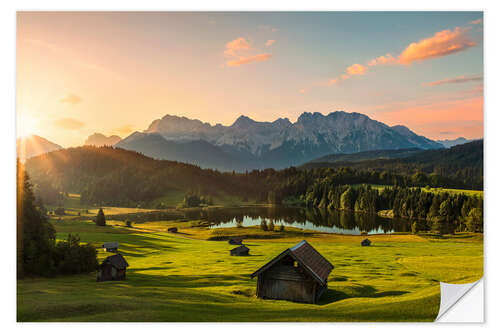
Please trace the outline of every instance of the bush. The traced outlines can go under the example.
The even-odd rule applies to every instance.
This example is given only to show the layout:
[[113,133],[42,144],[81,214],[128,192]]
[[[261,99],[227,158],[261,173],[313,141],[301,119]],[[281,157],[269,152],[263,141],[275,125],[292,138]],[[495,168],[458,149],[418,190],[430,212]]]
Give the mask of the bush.
[[93,245],[90,244],[80,245],[80,238],[76,235],[69,234],[66,241],[59,241],[56,245],[53,252],[53,261],[54,261],[57,273],[62,274],[75,274],[86,273],[95,271],[98,265],[97,258],[97,251]]
[[412,232],[413,234],[417,234],[419,230],[418,231],[418,226],[417,222],[413,222],[411,226]]
[[131,228],[132,226],[132,221],[128,220],[126,220],[125,223],[126,227],[127,227]]
[[285,227],[282,223],[279,228],[279,231],[282,232],[285,230]]

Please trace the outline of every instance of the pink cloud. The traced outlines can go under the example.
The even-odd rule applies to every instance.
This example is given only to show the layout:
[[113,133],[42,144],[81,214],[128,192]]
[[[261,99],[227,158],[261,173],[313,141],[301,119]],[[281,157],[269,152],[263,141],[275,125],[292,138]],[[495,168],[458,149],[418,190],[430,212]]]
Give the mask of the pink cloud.
[[258,54],[256,55],[250,56],[244,57],[246,56],[240,56],[239,59],[235,60],[231,60],[227,62],[227,66],[233,67],[251,63],[256,62],[261,62],[269,60],[272,56],[271,54]]
[[346,69],[347,73],[351,76],[356,75],[364,75],[366,72],[366,67],[360,64],[353,64]]
[[224,53],[229,56],[235,56],[237,50],[246,50],[250,49],[250,44],[245,38],[241,37],[238,38],[227,43],[226,44],[226,49]]
[[469,24],[474,25],[480,24],[484,21],[482,19],[478,19],[476,20],[470,21]]
[[423,39],[417,42],[411,43],[400,55],[398,59],[398,64],[409,65],[414,62],[429,59],[441,57],[463,51],[471,47],[476,45],[474,41],[470,40],[466,34],[467,29],[456,27],[453,31],[449,30],[445,30],[435,33],[432,37]]
[[453,84],[470,82],[477,81],[482,81],[484,76],[480,75],[462,76],[464,75],[453,78],[449,78],[441,80],[430,82],[425,83],[422,85],[431,87],[433,86],[437,86],[445,84]]
[[[240,37],[227,43],[226,44],[226,48],[224,52],[224,55],[229,58],[225,64],[230,67],[235,67],[240,66],[246,64],[257,62],[263,62],[268,60],[273,56],[269,53],[252,54],[256,52],[256,51],[246,39],[242,37]],[[274,43],[274,40],[269,40],[265,43],[271,45]]]
[[367,65],[370,66],[382,65],[387,64],[392,64],[396,62],[396,59],[389,53],[388,53],[384,56],[380,56],[369,61]]

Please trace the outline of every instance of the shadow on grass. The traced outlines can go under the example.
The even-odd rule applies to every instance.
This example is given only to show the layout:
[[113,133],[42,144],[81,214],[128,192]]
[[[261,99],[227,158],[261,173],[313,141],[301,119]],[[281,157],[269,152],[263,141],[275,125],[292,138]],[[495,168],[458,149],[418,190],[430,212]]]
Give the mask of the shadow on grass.
[[408,291],[404,291],[396,290],[391,291],[377,292],[377,289],[372,286],[368,285],[362,285],[349,288],[352,292],[348,293],[343,291],[330,288],[324,293],[317,304],[320,305],[326,305],[346,299],[353,298],[377,298],[403,295],[408,293]]
[[151,271],[168,269],[172,268],[147,268],[143,269],[127,270],[127,279],[133,284],[139,284],[143,287],[158,287],[191,288],[209,287],[232,286],[236,286],[244,282],[248,282],[250,278],[248,275],[221,275],[217,274],[197,275],[185,276],[187,275],[158,275],[142,274],[138,271]]

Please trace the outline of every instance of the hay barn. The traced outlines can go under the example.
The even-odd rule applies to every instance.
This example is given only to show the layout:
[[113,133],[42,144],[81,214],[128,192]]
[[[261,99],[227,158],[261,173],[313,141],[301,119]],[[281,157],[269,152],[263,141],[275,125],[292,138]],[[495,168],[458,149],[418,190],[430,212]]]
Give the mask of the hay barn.
[[251,275],[251,278],[258,276],[257,287],[257,296],[260,298],[285,300],[307,303],[317,303],[321,296],[327,289],[327,279],[334,266],[310,245],[307,241],[304,240],[283,252]]
[[119,243],[117,242],[107,242],[102,245],[106,252],[117,252],[119,245]]
[[129,265],[123,256],[119,253],[108,257],[98,266],[97,281],[99,282],[104,281],[121,280],[125,280],[126,276],[126,269]]
[[371,241],[370,240],[366,238],[367,239],[364,239],[361,243],[362,246],[369,246],[371,245]]
[[231,256],[248,256],[249,254],[249,248],[244,245],[242,245],[240,246],[235,248],[231,250],[230,251]]

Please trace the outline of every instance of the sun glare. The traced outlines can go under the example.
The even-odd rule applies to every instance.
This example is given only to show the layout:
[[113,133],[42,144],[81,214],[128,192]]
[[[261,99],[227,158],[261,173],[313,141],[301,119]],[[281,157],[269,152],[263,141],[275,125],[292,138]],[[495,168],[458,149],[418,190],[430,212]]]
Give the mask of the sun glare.
[[17,137],[26,137],[35,134],[36,130],[37,130],[36,125],[37,125],[35,119],[29,115],[25,114],[18,114],[17,121]]

